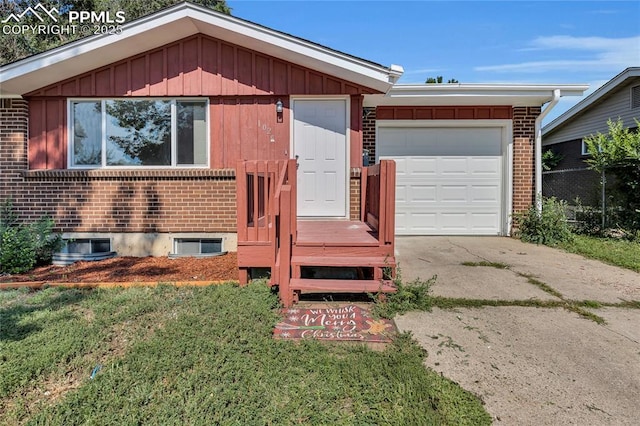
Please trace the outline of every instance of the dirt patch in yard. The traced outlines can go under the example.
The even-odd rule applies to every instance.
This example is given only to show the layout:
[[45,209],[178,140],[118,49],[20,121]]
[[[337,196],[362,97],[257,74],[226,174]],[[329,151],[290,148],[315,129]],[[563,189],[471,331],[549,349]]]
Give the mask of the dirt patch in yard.
[[238,280],[237,253],[228,253],[220,256],[204,258],[187,257],[174,259],[166,257],[120,257],[99,261],[82,261],[66,266],[47,266],[39,267],[25,274],[7,275],[0,276],[0,283],[23,282],[43,282],[88,283],[111,282],[154,282],[221,281]]

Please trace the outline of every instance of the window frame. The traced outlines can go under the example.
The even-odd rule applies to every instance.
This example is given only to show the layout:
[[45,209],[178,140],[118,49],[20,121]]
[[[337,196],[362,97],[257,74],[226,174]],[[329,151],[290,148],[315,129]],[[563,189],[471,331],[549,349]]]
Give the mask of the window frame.
[[640,109],[640,85],[635,85],[630,88],[630,109],[633,110]]
[[[206,97],[108,97],[104,98],[88,97],[86,98],[67,98],[67,169],[77,169],[81,170],[94,169],[136,169],[140,170],[159,169],[210,169],[210,144],[210,99]],[[170,101],[171,115],[170,133],[171,137],[171,165],[107,165],[107,152],[106,139],[107,117],[105,105],[107,101]],[[204,164],[178,164],[178,156],[177,137],[178,133],[177,118],[177,102],[203,102],[205,109],[205,139],[206,160]],[[73,165],[74,155],[74,136],[75,132],[73,106],[77,102],[101,102],[101,165]]]
[[[111,238],[105,237],[96,237],[94,238],[71,238],[63,239],[63,247],[60,253],[71,254],[91,255],[95,254],[110,253],[113,251],[113,242]],[[72,251],[68,251],[68,244],[77,242],[81,241],[89,244],[90,253],[84,253]],[[106,252],[94,251],[93,252],[94,242],[104,242],[108,241],[109,247],[109,251]]]
[[581,155],[584,156],[590,156],[589,152],[588,152],[586,143],[585,143],[584,139],[581,139]]
[[[171,254],[179,256],[212,256],[217,254],[224,253],[223,239],[219,237],[174,237],[173,240],[173,251]],[[181,253],[178,252],[178,247],[180,242],[198,242],[199,245],[198,250],[199,252],[195,254]],[[206,242],[213,242],[220,245],[220,252],[203,253],[202,248],[203,241]]]

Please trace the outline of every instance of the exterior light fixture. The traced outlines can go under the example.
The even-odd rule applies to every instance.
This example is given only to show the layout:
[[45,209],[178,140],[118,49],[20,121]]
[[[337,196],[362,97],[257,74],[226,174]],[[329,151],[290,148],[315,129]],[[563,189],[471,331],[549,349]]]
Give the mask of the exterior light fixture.
[[276,107],[276,116],[278,124],[283,122],[283,102],[280,100],[282,99],[278,99],[275,105]]

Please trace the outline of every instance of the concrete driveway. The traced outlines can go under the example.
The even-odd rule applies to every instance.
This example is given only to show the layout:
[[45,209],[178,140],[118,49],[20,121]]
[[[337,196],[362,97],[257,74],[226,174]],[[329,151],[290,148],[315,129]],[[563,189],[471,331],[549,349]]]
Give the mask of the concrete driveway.
[[[400,331],[409,331],[428,352],[426,364],[480,397],[497,424],[532,425],[578,424],[583,425],[637,425],[640,421],[640,309],[619,306],[626,301],[640,301],[640,274],[547,247],[525,244],[515,239],[498,237],[396,237],[397,256],[404,281],[439,276],[432,288],[433,295],[459,299],[495,300],[506,306],[444,309],[434,308],[432,312],[414,312],[395,318]],[[615,306],[582,309],[606,320],[602,325],[571,310],[572,301],[588,301]],[[547,300],[555,307],[543,307]]]

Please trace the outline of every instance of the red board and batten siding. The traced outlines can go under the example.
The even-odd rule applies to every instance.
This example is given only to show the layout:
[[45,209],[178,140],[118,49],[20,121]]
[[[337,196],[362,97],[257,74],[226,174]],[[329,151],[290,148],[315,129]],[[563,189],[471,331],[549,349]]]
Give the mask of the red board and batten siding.
[[[30,118],[29,161],[30,169],[60,169],[66,167],[67,119],[67,98],[134,97],[210,97],[211,168],[233,168],[239,159],[257,159],[274,160],[287,158],[289,149],[289,95],[351,95],[351,156],[353,168],[361,165],[361,118],[362,94],[375,92],[370,89],[203,35],[197,35],[145,53],[40,89],[26,95],[30,105]],[[277,123],[274,104],[279,98],[283,101],[285,108],[282,122]],[[276,142],[270,142],[272,134]]]

